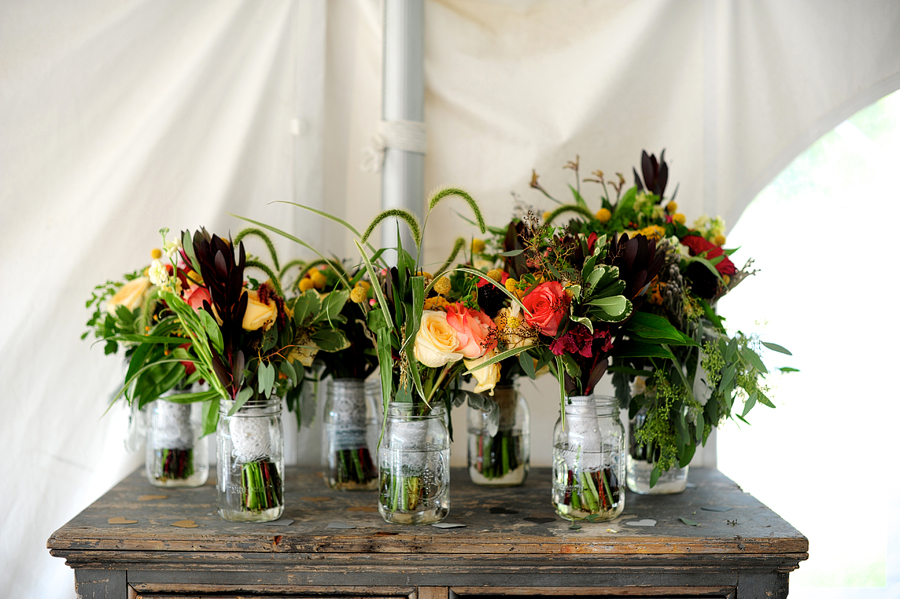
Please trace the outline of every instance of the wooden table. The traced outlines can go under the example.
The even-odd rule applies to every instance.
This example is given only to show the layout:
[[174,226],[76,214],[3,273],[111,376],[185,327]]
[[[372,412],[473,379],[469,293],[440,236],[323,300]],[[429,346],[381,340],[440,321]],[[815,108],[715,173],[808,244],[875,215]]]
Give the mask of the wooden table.
[[[78,597],[123,598],[275,596],[280,597],[405,597],[411,599],[493,599],[502,595],[564,597],[725,597],[735,599],[773,599],[787,596],[789,573],[808,557],[808,541],[802,534],[716,470],[691,469],[689,488],[678,496],[640,496],[628,493],[624,515],[611,522],[584,523],[577,530],[555,515],[550,504],[550,469],[535,468],[522,488],[495,489],[472,486],[464,469],[453,469],[449,523],[462,523],[466,527],[446,529],[385,524],[376,511],[376,494],[331,492],[315,469],[290,467],[286,470],[286,510],[280,524],[230,523],[218,518],[213,483],[194,489],[161,489],[150,486],[139,469],[51,536],[47,547],[74,569]],[[194,520],[196,529],[172,526],[182,520]],[[135,520],[134,524],[109,524],[111,518]],[[630,525],[643,520],[656,520],[655,526]]]

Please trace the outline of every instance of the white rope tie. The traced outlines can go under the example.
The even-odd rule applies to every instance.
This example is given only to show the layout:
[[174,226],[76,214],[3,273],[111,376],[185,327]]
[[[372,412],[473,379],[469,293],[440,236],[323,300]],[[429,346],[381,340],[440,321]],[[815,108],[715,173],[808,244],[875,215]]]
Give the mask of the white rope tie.
[[414,153],[425,154],[427,148],[425,124],[421,122],[401,120],[379,121],[377,133],[373,136],[371,144],[364,149],[361,167],[363,171],[375,173],[382,171],[386,148],[393,148]]

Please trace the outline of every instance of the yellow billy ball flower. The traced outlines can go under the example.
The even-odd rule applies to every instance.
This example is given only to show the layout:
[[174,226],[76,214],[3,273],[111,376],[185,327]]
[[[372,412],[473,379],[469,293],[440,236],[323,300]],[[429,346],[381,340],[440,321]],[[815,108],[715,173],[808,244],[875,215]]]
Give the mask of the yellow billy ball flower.
[[598,221],[603,224],[607,223],[611,218],[611,212],[606,208],[600,208],[595,215]]
[[543,220],[546,221],[550,219],[551,213],[550,211],[545,211],[543,214]]
[[666,209],[670,214],[675,213],[678,207],[677,203],[675,201],[671,201],[666,205]]
[[503,270],[496,268],[489,270],[486,274],[486,276],[496,282],[500,282],[502,280]]
[[299,282],[298,286],[301,292],[304,292],[314,287],[314,283],[313,283],[312,279],[308,278],[309,277],[305,277]]
[[486,244],[482,239],[475,238],[472,242],[472,252],[478,254],[476,253],[481,253],[485,250]]
[[160,259],[162,255],[162,251],[158,248],[154,248],[151,252],[151,258],[155,260],[156,260]]
[[505,283],[505,285],[506,289],[511,293],[515,293],[516,291],[516,287],[518,283],[518,281],[517,281],[511,277],[510,278],[509,277]]
[[451,290],[451,283],[448,277],[443,276],[436,281],[433,287],[434,291],[440,295],[447,295]]
[[350,300],[355,303],[361,303],[365,301],[367,296],[367,292],[366,289],[360,286],[356,286],[351,290],[350,295]]
[[322,289],[326,286],[327,278],[320,270],[314,270],[310,275],[310,279],[312,282],[314,287],[318,289]]
[[371,288],[371,284],[367,281],[365,280],[361,280],[356,283],[356,286],[360,287],[366,290],[370,289]]
[[681,213],[677,213],[673,215],[673,221],[678,223],[684,225],[686,221],[686,216]]
[[719,246],[723,246],[726,242],[726,237],[722,234],[716,234],[712,241],[715,245]]

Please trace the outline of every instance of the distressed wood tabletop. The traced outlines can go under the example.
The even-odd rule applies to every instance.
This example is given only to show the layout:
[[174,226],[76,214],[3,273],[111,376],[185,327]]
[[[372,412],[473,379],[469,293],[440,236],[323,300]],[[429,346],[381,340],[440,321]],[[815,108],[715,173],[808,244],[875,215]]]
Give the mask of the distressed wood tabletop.
[[162,489],[149,485],[141,469],[133,473],[51,536],[47,545],[55,555],[96,552],[204,552],[253,554],[328,553],[413,554],[420,560],[430,555],[466,554],[484,556],[534,555],[603,556],[678,555],[691,554],[713,556],[761,554],[790,554],[804,560],[809,543],[801,533],[717,470],[691,469],[688,489],[680,495],[642,496],[627,492],[624,514],[610,522],[582,522],[577,530],[555,514],[550,501],[550,468],[534,468],[524,486],[511,488],[478,487],[469,482],[465,469],[452,469],[449,516],[445,522],[466,526],[442,529],[431,526],[407,526],[385,523],[377,512],[375,492],[350,493],[328,490],[318,469],[303,467],[286,468],[285,512],[277,523],[232,523],[221,520],[216,511],[214,481],[195,489]]

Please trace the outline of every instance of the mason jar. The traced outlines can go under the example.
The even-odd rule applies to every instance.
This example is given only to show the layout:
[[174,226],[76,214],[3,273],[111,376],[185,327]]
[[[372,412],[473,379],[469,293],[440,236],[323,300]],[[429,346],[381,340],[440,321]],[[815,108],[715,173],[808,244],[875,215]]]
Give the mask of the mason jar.
[[494,390],[493,400],[497,403],[499,410],[499,423],[496,434],[490,435],[488,424],[488,414],[484,411],[469,407],[467,416],[468,426],[468,469],[470,479],[474,484],[488,486],[516,486],[525,483],[530,467],[530,412],[526,401],[513,385],[498,386]]
[[634,493],[646,495],[654,495],[675,494],[683,492],[686,488],[689,470],[689,466],[679,467],[675,465],[660,474],[654,485],[650,484],[653,470],[660,457],[660,451],[658,447],[652,444],[643,444],[637,441],[636,434],[645,424],[647,415],[646,409],[642,408],[629,422],[629,448],[627,458],[626,483],[629,489]]
[[564,413],[557,422],[554,430],[552,503],[558,515],[567,520],[610,520],[623,513],[625,500],[623,483],[625,472],[625,432],[619,416],[617,402],[614,397],[600,396],[572,396],[566,398]]
[[445,419],[447,415],[442,406],[434,406],[429,410],[427,406],[408,403],[391,402],[388,408],[384,435],[379,452],[379,511],[384,520],[390,523],[407,524],[431,524],[443,520],[449,514],[449,463],[450,441]]
[[163,398],[151,403],[147,408],[145,472],[150,483],[160,487],[195,487],[203,485],[207,481],[209,471],[207,441],[202,435],[202,407],[200,403],[180,404],[167,401]]
[[273,397],[267,399],[249,401],[232,415],[228,415],[234,402],[221,401],[217,431],[217,457],[218,461],[217,504],[220,516],[227,521],[254,521],[259,522],[275,520],[282,516],[284,505],[283,473],[284,469],[283,435],[280,399]]
[[330,488],[343,491],[374,490],[378,488],[378,470],[376,464],[376,450],[381,429],[378,405],[380,397],[380,381],[368,383],[361,379],[344,378],[330,380],[327,387],[324,415],[323,447],[326,482]]

